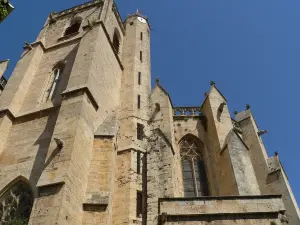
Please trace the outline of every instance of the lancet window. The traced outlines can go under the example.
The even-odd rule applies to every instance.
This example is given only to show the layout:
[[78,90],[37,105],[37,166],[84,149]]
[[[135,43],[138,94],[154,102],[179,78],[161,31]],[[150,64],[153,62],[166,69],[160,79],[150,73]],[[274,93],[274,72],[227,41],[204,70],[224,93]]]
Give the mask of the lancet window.
[[120,39],[120,34],[118,30],[118,29],[115,28],[114,34],[113,37],[113,46],[116,53],[119,54],[120,52],[120,41],[121,37]]
[[31,189],[29,185],[22,181],[18,181],[18,182],[0,196],[0,224],[6,225],[13,224],[18,224],[23,225],[28,224],[29,219],[33,204],[34,198]]
[[208,196],[208,185],[204,162],[203,151],[204,147],[200,140],[192,135],[188,135],[184,137],[180,143],[180,150],[182,169],[182,173],[184,189],[184,193],[185,197],[193,197]]
[[56,65],[53,69],[50,76],[48,81],[47,84],[45,92],[43,96],[42,102],[45,102],[52,99],[55,94],[55,93],[57,89],[58,84],[61,78],[61,74],[62,74],[64,67],[64,63],[62,62],[60,62],[56,64]]

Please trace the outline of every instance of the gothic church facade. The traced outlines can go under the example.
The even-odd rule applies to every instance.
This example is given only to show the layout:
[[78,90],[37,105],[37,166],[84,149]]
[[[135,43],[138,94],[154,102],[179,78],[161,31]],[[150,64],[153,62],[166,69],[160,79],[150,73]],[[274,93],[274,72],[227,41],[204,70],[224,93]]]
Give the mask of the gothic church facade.
[[[261,138],[264,132],[259,130],[249,107],[244,111],[235,114],[235,119],[231,118],[226,100],[213,81],[201,107],[174,107],[170,97],[157,79],[155,87],[151,88],[150,29],[148,18],[138,13],[129,15],[123,23],[113,0],[94,0],[57,13],[50,14],[35,42],[25,44],[23,53],[0,98],[0,225],[20,220],[31,225],[153,225],[162,224],[209,225],[281,224],[300,225],[299,209],[278,156],[268,157]],[[0,75],[8,65],[0,62]]]

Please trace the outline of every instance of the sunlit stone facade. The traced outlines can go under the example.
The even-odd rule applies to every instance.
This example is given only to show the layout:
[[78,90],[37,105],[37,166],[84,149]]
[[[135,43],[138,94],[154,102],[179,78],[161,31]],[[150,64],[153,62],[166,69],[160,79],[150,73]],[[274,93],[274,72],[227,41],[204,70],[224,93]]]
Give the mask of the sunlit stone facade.
[[22,56],[0,97],[0,224],[8,224],[13,220],[34,225],[128,225],[139,224],[143,225],[172,224],[200,225],[264,224],[268,225],[283,224],[300,225],[299,210],[278,155],[268,157],[262,141],[261,135],[249,106],[245,110],[236,114],[234,120],[230,115],[227,101],[213,81],[202,105],[194,107],[174,107],[170,97],[157,78],[155,87],[151,88],[150,27],[149,20],[138,12],[129,16],[123,22],[112,0],[88,2],[57,13],[51,13],[34,43],[26,43]]

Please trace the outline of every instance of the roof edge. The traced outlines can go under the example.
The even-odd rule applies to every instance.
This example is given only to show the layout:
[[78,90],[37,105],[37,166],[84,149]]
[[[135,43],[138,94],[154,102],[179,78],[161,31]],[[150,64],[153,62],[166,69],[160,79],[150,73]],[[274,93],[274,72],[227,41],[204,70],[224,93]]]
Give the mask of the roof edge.
[[92,6],[99,4],[103,4],[104,1],[102,0],[91,0],[93,1],[89,1],[72,7],[64,10],[62,10],[58,12],[52,12],[53,16],[58,17],[69,14],[69,13],[73,13],[84,8]]
[[161,91],[165,94],[166,94],[169,99],[169,100],[171,104],[172,108],[174,108],[174,106],[172,102],[172,100],[169,94],[165,89],[166,88],[162,88],[164,87],[158,82],[156,82],[156,85],[152,91],[152,93],[153,93],[156,87],[160,88]]

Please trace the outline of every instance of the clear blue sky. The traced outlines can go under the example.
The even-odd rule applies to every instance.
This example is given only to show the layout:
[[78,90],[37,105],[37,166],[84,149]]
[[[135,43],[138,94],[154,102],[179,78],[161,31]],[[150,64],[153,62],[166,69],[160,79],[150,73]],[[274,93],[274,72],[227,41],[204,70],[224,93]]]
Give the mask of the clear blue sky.
[[[200,106],[204,98],[204,92],[208,90],[210,81],[214,80],[219,88],[227,98],[230,112],[245,110],[245,103],[250,104],[260,129],[267,129],[270,133],[263,136],[265,145],[271,156],[277,150],[288,175],[295,194],[300,204],[300,152],[299,148],[300,110],[300,96],[299,92],[300,72],[300,0],[253,0],[249,1],[233,0],[117,0],[119,11],[123,17],[139,8],[149,17],[152,28],[152,72],[153,78],[160,77],[162,85],[168,90],[176,106]],[[11,0],[17,9],[0,26],[1,33],[0,38],[1,45],[0,54],[0,59],[11,58],[10,70],[5,74],[8,78],[21,53],[24,41],[34,41],[48,14],[52,11],[58,11],[82,3],[82,0],[65,0],[37,1]]]

